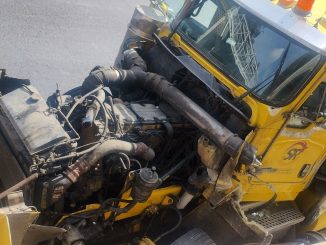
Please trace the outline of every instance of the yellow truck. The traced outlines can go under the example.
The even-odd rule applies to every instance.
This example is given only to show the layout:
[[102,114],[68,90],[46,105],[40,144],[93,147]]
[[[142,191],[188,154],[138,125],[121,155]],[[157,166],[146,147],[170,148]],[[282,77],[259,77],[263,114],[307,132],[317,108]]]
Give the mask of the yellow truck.
[[149,6],[137,6],[113,67],[95,66],[80,86],[63,94],[59,89],[45,101],[29,81],[12,78],[2,72],[0,87],[1,170],[0,175],[0,229],[1,244],[171,244],[175,245],[194,244],[314,244],[326,242],[326,6],[325,0],[152,0]]

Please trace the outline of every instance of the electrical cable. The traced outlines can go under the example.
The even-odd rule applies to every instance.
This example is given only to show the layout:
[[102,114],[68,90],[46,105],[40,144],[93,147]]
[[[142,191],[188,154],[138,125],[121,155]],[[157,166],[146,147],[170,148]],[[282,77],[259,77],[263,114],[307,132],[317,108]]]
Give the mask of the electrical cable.
[[68,159],[78,157],[85,154],[90,152],[96,149],[101,143],[99,141],[97,144],[88,149],[81,152],[75,152],[65,156],[54,158],[49,161],[50,162],[52,163],[55,162]]
[[113,96],[109,96],[109,103],[111,107],[113,116],[113,118],[115,125],[115,133],[118,133],[119,128],[121,132],[122,130],[117,118],[115,109],[112,97]]
[[178,216],[178,220],[177,222],[172,228],[158,236],[154,241],[154,243],[156,243],[161,239],[174,231],[181,225],[182,221],[182,215],[180,211],[176,208],[174,207],[168,206],[163,208],[168,209],[169,209],[176,212],[177,216]]
[[[80,140],[80,136],[76,130],[69,121],[66,117],[61,110],[53,108],[50,109],[54,111],[54,112],[58,112],[63,118],[68,125],[71,130],[72,130],[76,137],[71,139],[71,137],[69,140],[65,140],[57,144],[52,147],[52,152],[54,152],[55,151],[57,147],[71,143]],[[49,149],[47,148],[42,151]]]
[[76,136],[76,138],[70,140],[76,141],[80,139],[80,135],[78,133],[72,125],[69,120],[64,114],[61,110],[57,110],[57,111],[62,117],[65,121],[71,130],[73,131]]
[[130,161],[136,163],[138,166],[140,170],[142,167],[141,163],[136,159],[130,159]]
[[[118,153],[120,161],[123,166],[125,170],[129,170],[131,167],[131,162],[129,156],[126,154],[121,152],[119,153]],[[121,157],[123,157],[126,161],[128,165],[127,167]]]

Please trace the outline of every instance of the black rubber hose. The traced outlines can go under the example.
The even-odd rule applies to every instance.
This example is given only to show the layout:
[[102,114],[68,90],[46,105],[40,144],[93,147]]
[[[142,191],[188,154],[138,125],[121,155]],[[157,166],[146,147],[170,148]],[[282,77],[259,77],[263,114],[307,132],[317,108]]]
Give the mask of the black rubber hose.
[[132,70],[138,69],[138,68],[142,71],[147,71],[147,66],[145,62],[135,49],[128,49],[130,50],[126,50],[123,55],[123,67],[127,67]]
[[82,85],[83,91],[88,92],[99,86],[117,86],[121,87],[125,84],[129,85],[130,83],[134,83],[138,80],[143,80],[146,76],[147,66],[145,62],[135,49],[125,50],[123,60],[124,67],[128,67],[126,70],[122,69],[118,69],[111,67],[104,67],[98,66],[93,69],[90,73],[88,77],[86,77]]
[[182,222],[182,217],[183,219],[181,212],[176,208],[171,206],[167,206],[163,208],[165,209],[174,211],[177,215],[178,219],[177,222],[172,228],[158,236],[154,241],[156,243],[161,239],[174,231],[180,226]]
[[129,84],[135,82],[137,78],[137,75],[140,77],[138,73],[136,72],[136,68],[135,66],[135,71],[129,70],[116,69],[111,67],[99,67],[98,69],[91,72],[90,73],[88,77],[86,77],[82,85],[83,91],[85,93],[90,91],[99,86],[108,86],[110,82],[110,86],[114,86],[118,83],[120,87],[123,84]]

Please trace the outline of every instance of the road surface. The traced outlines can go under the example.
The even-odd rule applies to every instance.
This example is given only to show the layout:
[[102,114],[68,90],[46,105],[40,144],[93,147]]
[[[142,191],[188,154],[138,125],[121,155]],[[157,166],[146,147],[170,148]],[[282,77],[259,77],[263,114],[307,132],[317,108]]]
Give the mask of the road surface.
[[20,78],[29,78],[45,97],[53,93],[58,83],[63,92],[80,84],[91,69],[96,65],[112,65],[114,60],[136,4],[148,4],[149,0],[27,0],[0,0],[0,33],[1,37],[0,46],[0,68],[6,68],[8,75]]

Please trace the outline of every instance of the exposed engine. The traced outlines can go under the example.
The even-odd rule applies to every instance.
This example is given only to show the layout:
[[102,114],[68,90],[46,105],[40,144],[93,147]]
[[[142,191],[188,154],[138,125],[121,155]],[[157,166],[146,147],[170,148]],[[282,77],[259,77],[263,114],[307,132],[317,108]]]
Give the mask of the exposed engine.
[[[325,219],[325,141],[322,136],[325,132],[325,105],[324,47],[320,41],[315,47],[314,32],[300,22],[300,28],[307,37],[298,35],[295,25],[285,32],[289,24],[294,23],[297,10],[282,12],[276,9],[268,16],[268,4],[261,1],[203,1],[185,1],[178,11],[169,7],[169,1],[151,1],[151,6],[137,6],[113,67],[96,66],[79,86],[63,94],[59,89],[45,101],[29,81],[8,77],[4,69],[0,69],[0,154],[1,158],[0,181],[0,238],[8,230],[10,243],[51,245],[154,244],[190,245],[195,244],[291,244],[311,244],[326,240]],[[323,38],[315,32],[318,40]]]
[[[137,52],[132,49],[124,53],[124,69],[95,67],[83,83],[82,87],[74,89],[63,95],[59,90],[45,102],[35,88],[28,84],[24,84],[6,93],[0,98],[1,114],[0,120],[2,132],[7,132],[4,137],[13,150],[19,166],[25,176],[37,175],[37,180],[25,186],[24,193],[27,204],[35,206],[43,212],[39,220],[41,224],[65,226],[78,226],[83,238],[88,240],[107,226],[112,224],[133,208],[138,211],[129,217],[140,214],[152,205],[156,190],[165,190],[167,194],[160,194],[160,198],[170,198],[168,203],[174,203],[176,212],[185,208],[192,200],[200,197],[205,188],[214,182],[230,156],[240,159],[241,163],[252,164],[257,163],[254,150],[239,137],[221,124],[211,115],[163,77],[157,74],[147,72],[147,65]],[[99,204],[95,210],[86,211],[89,204]],[[203,91],[203,95],[195,95],[194,100],[210,96]],[[177,197],[181,191],[185,192],[178,202]],[[135,206],[140,203],[146,205],[139,209]],[[231,114],[224,119],[232,121]],[[94,221],[101,225],[94,228]],[[159,199],[158,204],[162,205],[163,199]],[[185,91],[191,92],[188,87]]]

